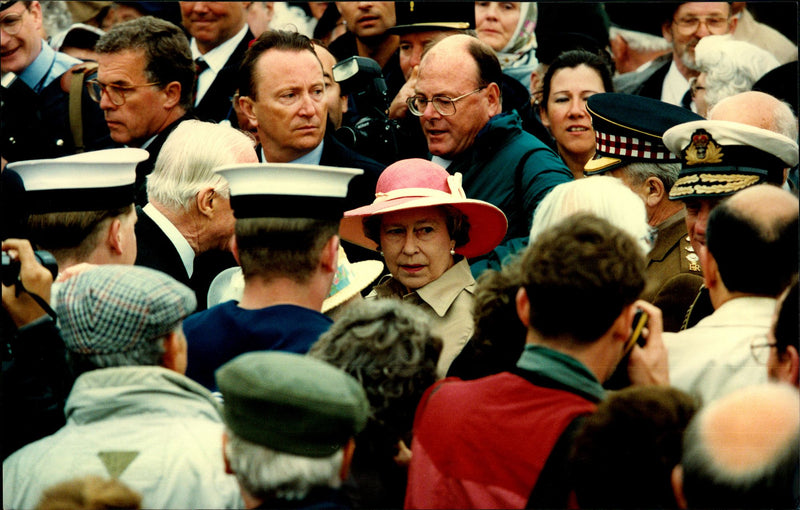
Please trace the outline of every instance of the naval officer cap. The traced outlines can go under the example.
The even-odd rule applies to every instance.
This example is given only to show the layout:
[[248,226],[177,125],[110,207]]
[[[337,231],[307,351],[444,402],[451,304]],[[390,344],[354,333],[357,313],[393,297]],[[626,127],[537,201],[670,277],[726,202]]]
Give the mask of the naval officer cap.
[[663,136],[666,131],[676,125],[704,118],[687,109],[650,98],[628,94],[612,93],[603,93],[590,96],[587,101],[587,111],[591,116],[596,138],[596,156],[585,165],[584,171],[587,176],[606,172],[636,162],[659,163],[678,163],[679,157],[671,152],[663,143]]
[[369,404],[364,390],[357,380],[343,371],[323,361],[299,354],[275,351],[259,351],[240,355],[219,368],[214,375],[224,401],[223,419],[228,427],[243,439],[278,451],[306,457],[321,457],[333,455],[366,426],[369,412]]
[[363,173],[361,169],[298,164],[272,163],[228,165],[214,169],[227,180],[230,186],[231,204],[236,219],[253,218],[304,218],[326,220],[339,220],[348,206],[347,198],[349,181],[354,177]]
[[133,148],[119,148],[95,151],[51,159],[19,161],[8,164],[7,169],[18,174],[22,182],[27,209],[30,214],[115,210],[134,204],[136,171],[137,164],[148,158],[149,153],[143,149]]
[[736,122],[717,120],[701,120],[678,125],[668,130],[664,135],[664,142],[669,149],[680,156],[682,166],[678,179],[670,192],[669,199],[676,200],[697,197],[724,197],[756,184],[767,183],[780,185],[783,181],[783,170],[798,164],[798,144],[789,138],[771,131]]

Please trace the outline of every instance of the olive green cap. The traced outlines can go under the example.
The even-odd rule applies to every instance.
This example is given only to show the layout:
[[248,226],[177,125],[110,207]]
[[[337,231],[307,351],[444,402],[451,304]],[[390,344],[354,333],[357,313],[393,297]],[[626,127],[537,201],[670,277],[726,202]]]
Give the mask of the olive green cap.
[[321,457],[333,455],[364,428],[369,414],[369,405],[365,392],[358,381],[343,371],[325,362],[299,354],[274,351],[260,351],[240,355],[216,371],[216,380],[224,401],[223,417],[227,426],[239,437],[277,451],[308,457]]

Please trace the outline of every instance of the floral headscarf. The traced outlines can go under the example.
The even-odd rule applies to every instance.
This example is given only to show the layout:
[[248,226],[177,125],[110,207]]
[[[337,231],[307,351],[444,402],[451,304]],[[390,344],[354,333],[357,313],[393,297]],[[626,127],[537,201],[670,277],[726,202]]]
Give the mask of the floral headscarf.
[[504,48],[497,54],[502,68],[515,67],[519,65],[528,65],[535,62],[534,50],[537,46],[537,42],[534,30],[536,26],[538,14],[538,8],[536,2],[520,2],[520,18],[514,32],[514,34]]

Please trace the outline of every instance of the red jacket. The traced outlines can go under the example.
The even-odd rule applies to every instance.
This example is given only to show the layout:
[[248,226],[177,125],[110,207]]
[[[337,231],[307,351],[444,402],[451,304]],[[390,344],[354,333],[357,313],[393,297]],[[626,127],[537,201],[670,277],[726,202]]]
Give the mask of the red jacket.
[[594,411],[597,404],[570,391],[537,386],[520,376],[505,372],[472,381],[463,381],[451,378],[439,382],[426,392],[417,411],[414,427],[413,453],[405,502],[405,508],[523,508],[553,447],[566,427],[577,417]]

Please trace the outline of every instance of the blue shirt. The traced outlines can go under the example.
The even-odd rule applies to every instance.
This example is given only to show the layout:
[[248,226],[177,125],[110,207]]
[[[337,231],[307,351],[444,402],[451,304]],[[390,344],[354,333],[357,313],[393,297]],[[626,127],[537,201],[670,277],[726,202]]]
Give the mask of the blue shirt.
[[78,64],[82,63],[82,61],[67,54],[55,51],[43,40],[40,53],[36,58],[19,76],[22,81],[37,93],[41,92],[44,88],[71,68]]
[[187,376],[213,391],[217,389],[214,372],[226,362],[243,353],[264,350],[277,350],[304,354],[331,325],[332,320],[318,311],[290,304],[272,306],[256,310],[240,308],[234,300],[219,304],[189,317],[182,323],[188,346],[188,361]]

